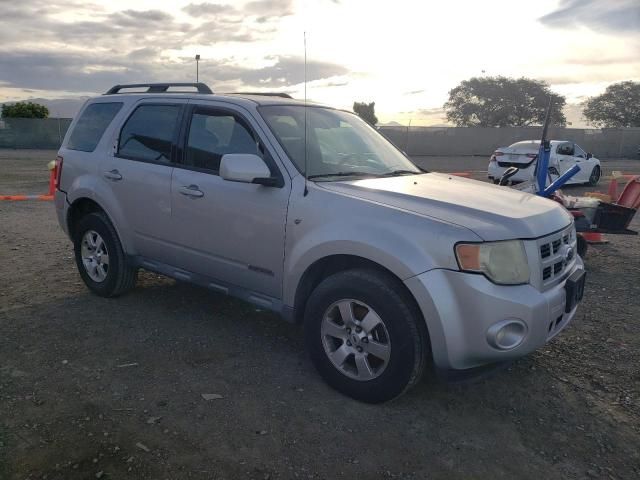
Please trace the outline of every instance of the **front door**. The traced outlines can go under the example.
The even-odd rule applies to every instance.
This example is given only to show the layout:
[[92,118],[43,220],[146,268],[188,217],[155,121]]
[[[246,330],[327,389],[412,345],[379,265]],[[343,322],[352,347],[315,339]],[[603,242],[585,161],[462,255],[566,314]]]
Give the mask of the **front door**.
[[557,146],[556,151],[556,162],[557,168],[559,175],[563,174],[568,170],[575,164],[574,153],[574,144],[571,142],[563,142]]
[[573,160],[574,164],[580,165],[580,170],[571,180],[572,182],[577,183],[583,183],[588,181],[591,171],[592,167],[587,159],[586,160],[587,155],[585,151],[578,145],[574,144]]
[[[207,106],[191,106],[187,116],[182,143],[181,164],[177,164],[172,177],[172,241],[183,256],[180,266],[194,272],[209,276],[227,283],[276,298],[281,298],[286,216],[290,189],[289,179],[282,176],[283,169],[279,167],[259,134],[260,128],[247,112],[211,104]],[[260,155],[270,167],[273,175],[283,180],[278,188],[223,180],[218,173],[222,156],[228,153],[250,153]]]

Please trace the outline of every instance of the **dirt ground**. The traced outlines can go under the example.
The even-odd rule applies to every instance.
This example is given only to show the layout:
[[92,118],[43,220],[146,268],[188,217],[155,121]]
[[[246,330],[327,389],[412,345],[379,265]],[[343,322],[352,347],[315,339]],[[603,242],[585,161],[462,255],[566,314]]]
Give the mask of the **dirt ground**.
[[[71,244],[58,227],[51,202],[0,202],[0,479],[307,479],[362,478],[367,479],[568,478],[627,479],[640,478],[640,237],[610,236],[607,245],[591,246],[586,260],[588,276],[585,298],[571,327],[541,350],[484,379],[472,383],[446,384],[429,375],[418,387],[396,401],[376,406],[355,402],[329,389],[315,372],[303,348],[302,329],[245,303],[144,271],[134,292],[117,299],[104,299],[88,293],[75,269]],[[47,182],[45,165],[55,152],[0,152],[0,193],[45,193]],[[640,169],[640,161],[631,161],[605,164],[605,171]],[[484,162],[460,158],[451,162],[454,172],[471,161],[480,173]],[[218,394],[221,398],[206,400],[202,394]],[[640,229],[639,217],[631,227]],[[427,167],[429,158],[418,161]]]

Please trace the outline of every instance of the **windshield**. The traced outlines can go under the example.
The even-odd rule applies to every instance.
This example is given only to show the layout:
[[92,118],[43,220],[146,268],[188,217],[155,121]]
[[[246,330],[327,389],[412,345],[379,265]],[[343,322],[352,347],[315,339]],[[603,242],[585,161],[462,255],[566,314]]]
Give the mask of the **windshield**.
[[[379,133],[354,114],[326,108],[314,107],[307,107],[307,161],[308,177],[312,179],[327,180],[351,176],[386,176],[422,173],[417,167]],[[305,168],[305,140],[304,136],[305,106],[264,106],[259,109],[268,125],[300,172],[304,174]]]

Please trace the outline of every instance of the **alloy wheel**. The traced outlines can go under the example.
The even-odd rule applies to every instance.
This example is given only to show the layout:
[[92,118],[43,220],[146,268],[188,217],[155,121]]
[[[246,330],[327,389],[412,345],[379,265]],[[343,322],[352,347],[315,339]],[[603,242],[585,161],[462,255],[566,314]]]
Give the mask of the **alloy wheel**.
[[81,254],[82,262],[86,272],[93,281],[98,283],[102,282],[106,279],[109,269],[109,256],[106,244],[101,236],[95,230],[87,230],[83,236],[81,244]]
[[347,377],[362,381],[373,380],[381,375],[389,363],[391,350],[390,336],[384,323],[378,314],[369,306],[363,302],[352,299],[344,299],[333,303],[327,310],[324,315],[321,326],[322,343],[327,356],[335,368]]

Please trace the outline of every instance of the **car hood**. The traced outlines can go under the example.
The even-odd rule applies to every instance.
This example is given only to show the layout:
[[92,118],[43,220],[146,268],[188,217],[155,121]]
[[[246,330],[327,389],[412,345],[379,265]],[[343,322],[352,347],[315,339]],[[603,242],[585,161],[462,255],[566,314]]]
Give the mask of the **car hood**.
[[321,187],[334,192],[359,198],[466,227],[486,241],[502,240],[518,238],[536,238],[564,228],[573,220],[567,211],[554,201],[508,188],[446,174],[428,173],[428,174],[318,183]]

